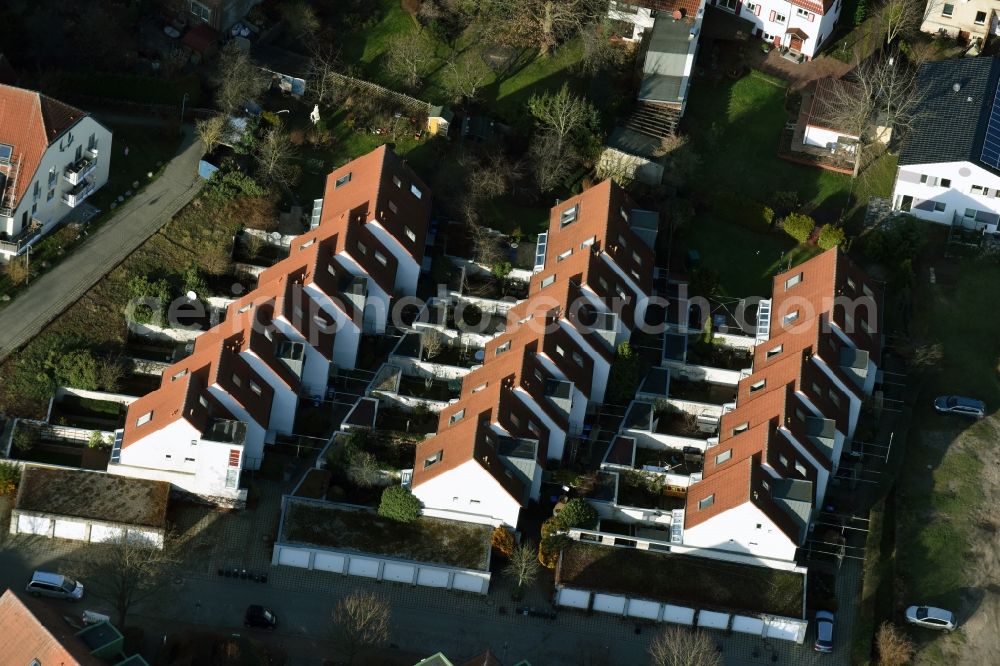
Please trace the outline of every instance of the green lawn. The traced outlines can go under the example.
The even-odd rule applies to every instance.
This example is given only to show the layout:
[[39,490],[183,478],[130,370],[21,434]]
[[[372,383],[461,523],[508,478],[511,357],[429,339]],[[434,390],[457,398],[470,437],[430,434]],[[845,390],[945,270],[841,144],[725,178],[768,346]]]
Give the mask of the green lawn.
[[700,162],[689,192],[698,211],[685,244],[701,253],[702,264],[719,272],[721,293],[730,297],[769,294],[771,277],[779,269],[802,262],[820,251],[814,245],[799,246],[782,232],[759,233],[721,215],[720,195],[742,197],[770,205],[775,191],[796,191],[803,210],[822,224],[844,220],[849,228],[856,225],[870,195],[888,195],[895,175],[895,157],[880,157],[866,177],[853,180],[849,176],[786,161],[776,157],[778,138],[788,116],[785,109],[786,87],[754,73],[736,81],[701,78],[692,87],[692,93],[682,129],[689,135]]

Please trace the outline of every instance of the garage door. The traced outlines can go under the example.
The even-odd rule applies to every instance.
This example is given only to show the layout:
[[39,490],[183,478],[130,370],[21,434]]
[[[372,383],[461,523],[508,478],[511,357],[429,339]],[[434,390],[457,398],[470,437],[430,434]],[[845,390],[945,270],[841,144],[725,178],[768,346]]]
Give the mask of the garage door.
[[383,579],[396,582],[409,583],[413,582],[415,566],[388,562],[384,565],[383,572]]
[[281,547],[278,560],[278,564],[303,568],[308,568],[309,564],[309,551],[305,550],[296,549]]
[[710,628],[725,629],[728,625],[730,614],[707,611],[701,611],[698,615],[698,626]]
[[664,612],[663,621],[687,625],[692,625],[694,620],[694,610],[689,608],[676,606],[668,604],[664,606]]
[[120,537],[123,533],[123,529],[121,528],[99,525],[93,525],[91,529],[91,542],[103,542],[112,540]]
[[50,526],[50,519],[41,517],[24,515],[19,515],[17,523],[18,532],[25,534],[48,535]]
[[589,608],[590,597],[590,593],[585,591],[564,588],[559,591],[557,598],[557,604],[561,606],[584,609]]
[[762,619],[736,615],[733,618],[732,629],[736,632],[751,634],[759,636],[763,634],[764,624]]
[[783,619],[778,619],[772,618],[766,623],[765,632],[765,637],[770,638],[801,642],[800,633],[804,636],[805,622]]
[[656,620],[659,616],[661,604],[657,602],[633,599],[629,601],[627,614],[632,617]]
[[433,587],[447,587],[449,579],[449,572],[437,569],[421,568],[418,573],[417,581],[419,585]]
[[313,569],[337,573],[343,573],[345,557],[341,555],[330,553],[316,552],[314,559]]
[[86,523],[75,521],[61,520],[55,519],[54,536],[67,539],[82,540],[86,539],[87,525]]
[[362,558],[351,558],[349,564],[349,572],[351,575],[375,578],[378,577],[379,561],[377,560]]
[[482,594],[486,592],[484,581],[481,577],[469,574],[459,573],[455,573],[453,580],[453,589],[454,589]]
[[620,615],[624,613],[626,598],[616,595],[596,594],[594,596],[593,609],[596,611]]

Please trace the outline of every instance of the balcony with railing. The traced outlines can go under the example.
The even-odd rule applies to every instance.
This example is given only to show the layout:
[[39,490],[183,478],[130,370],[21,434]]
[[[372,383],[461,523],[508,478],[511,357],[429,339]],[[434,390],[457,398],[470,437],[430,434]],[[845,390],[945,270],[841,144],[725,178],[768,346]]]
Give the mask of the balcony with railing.
[[72,189],[62,194],[61,198],[63,202],[72,208],[74,208],[82,203],[97,189],[95,181],[84,180]]
[[7,238],[6,234],[0,233],[0,253],[16,255],[21,253],[34,240],[41,234],[41,222],[33,219],[30,225],[14,236]]
[[83,157],[65,168],[63,175],[66,181],[72,185],[78,185],[95,170],[97,163],[96,159],[87,157]]

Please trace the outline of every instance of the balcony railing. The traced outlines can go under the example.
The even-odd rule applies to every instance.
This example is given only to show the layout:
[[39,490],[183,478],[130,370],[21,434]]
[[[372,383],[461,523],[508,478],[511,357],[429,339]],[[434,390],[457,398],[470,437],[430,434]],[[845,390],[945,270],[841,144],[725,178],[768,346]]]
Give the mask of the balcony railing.
[[77,185],[84,181],[85,178],[93,172],[97,164],[96,160],[86,157],[82,158],[66,168],[63,175],[66,181],[73,185]]
[[71,190],[62,194],[61,198],[64,203],[73,208],[79,205],[97,189],[96,184],[92,181],[83,181]]
[[32,219],[32,224],[17,235],[10,239],[0,240],[0,253],[19,255],[27,246],[31,242],[41,234],[41,222]]

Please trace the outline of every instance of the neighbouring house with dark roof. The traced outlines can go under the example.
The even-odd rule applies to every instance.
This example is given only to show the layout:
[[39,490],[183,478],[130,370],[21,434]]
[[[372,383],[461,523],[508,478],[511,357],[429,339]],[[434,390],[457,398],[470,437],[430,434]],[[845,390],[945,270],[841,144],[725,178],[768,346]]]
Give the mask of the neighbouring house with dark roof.
[[1000,105],[996,104],[1000,83],[1000,60],[992,57],[955,59],[926,63],[918,71],[916,84],[920,101],[915,113],[915,120],[902,148],[893,196],[893,208],[931,222],[996,233],[1000,222]]
[[44,234],[54,229],[63,218],[107,182],[111,158],[112,133],[88,114],[38,92],[0,84],[0,259],[8,259],[19,254]]
[[710,4],[748,20],[754,24],[753,34],[777,47],[787,49],[787,53],[802,60],[811,59],[818,54],[822,46],[832,36],[842,8],[843,0],[711,0]]

